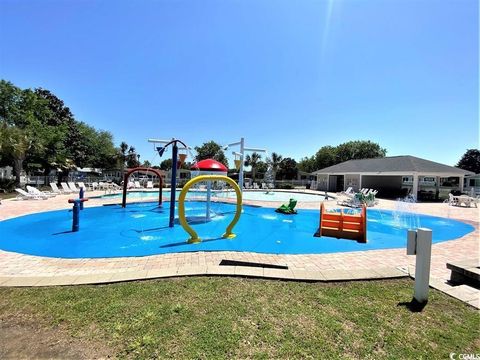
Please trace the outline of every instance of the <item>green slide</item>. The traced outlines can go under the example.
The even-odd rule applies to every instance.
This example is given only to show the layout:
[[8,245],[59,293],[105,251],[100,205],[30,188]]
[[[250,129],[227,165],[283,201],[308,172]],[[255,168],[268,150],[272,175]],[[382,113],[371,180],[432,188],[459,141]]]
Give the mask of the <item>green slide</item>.
[[285,214],[295,214],[298,212],[294,209],[298,201],[292,198],[291,198],[288,205],[286,204],[281,205],[278,209],[274,210],[277,212]]

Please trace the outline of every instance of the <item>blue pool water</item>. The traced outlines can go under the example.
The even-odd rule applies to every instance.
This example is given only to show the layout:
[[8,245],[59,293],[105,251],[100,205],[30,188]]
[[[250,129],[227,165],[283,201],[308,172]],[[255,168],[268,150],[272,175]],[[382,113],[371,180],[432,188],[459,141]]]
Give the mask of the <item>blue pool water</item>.
[[308,254],[342,252],[406,247],[406,231],[413,223],[432,229],[434,243],[458,238],[474,230],[472,226],[459,221],[443,218],[405,213],[399,214],[391,211],[368,209],[367,237],[368,243],[362,244],[354,241],[324,237],[320,238],[312,237],[318,227],[319,215],[318,210],[299,210],[297,215],[285,215],[276,213],[270,208],[245,206],[240,221],[233,230],[237,237],[231,240],[221,238],[227,225],[233,217],[235,209],[234,205],[221,203],[212,204],[212,210],[216,213],[210,222],[204,222],[205,202],[186,202],[187,217],[198,220],[193,227],[204,241],[198,244],[186,244],[188,235],[180,225],[168,229],[169,202],[158,208],[155,203],[142,203],[130,204],[124,209],[116,205],[85,208],[81,213],[80,232],[70,233],[72,213],[67,210],[53,211],[28,215],[0,222],[0,249],[32,255],[67,258],[86,258],[140,256],[166,253],[200,251],[245,251],[275,254]]
[[[298,201],[313,202],[319,202],[324,200],[324,195],[319,195],[299,192],[279,191],[267,192],[258,190],[256,191],[243,191],[242,195],[244,200],[271,201],[275,201],[288,202],[290,198],[294,198]],[[136,199],[149,199],[158,197],[158,189],[155,191],[129,191],[127,196],[129,200]],[[235,193],[232,191],[228,192],[224,191],[213,191],[213,195],[220,199],[225,198],[235,198]],[[204,191],[189,191],[187,194],[187,198],[202,196],[205,196],[206,192]],[[102,198],[116,198],[120,199],[122,196],[121,192],[116,194],[108,194],[100,196]],[[164,198],[170,198],[170,190],[164,190],[162,194]],[[176,196],[177,200],[181,191],[176,191]]]

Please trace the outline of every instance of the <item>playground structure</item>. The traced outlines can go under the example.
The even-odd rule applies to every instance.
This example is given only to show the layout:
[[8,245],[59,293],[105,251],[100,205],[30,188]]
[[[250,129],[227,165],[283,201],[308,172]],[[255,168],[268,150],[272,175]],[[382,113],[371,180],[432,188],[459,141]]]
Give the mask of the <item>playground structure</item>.
[[[227,176],[228,170],[223,164],[215,160],[211,159],[206,159],[198,162],[193,165],[191,169],[191,174],[192,178],[197,177],[203,175],[220,175]],[[210,219],[211,192],[212,190],[212,181],[207,181],[207,188],[206,211],[206,220],[209,221]]]
[[[172,145],[172,160],[171,183],[171,189],[170,206],[169,227],[174,227],[175,215],[175,209],[176,187],[177,170],[185,160],[187,157],[187,153],[178,153],[179,150],[184,150],[188,152],[189,148],[183,141],[173,138],[171,141],[167,140],[149,139],[148,141],[155,144],[157,143],[166,144],[161,147],[156,147],[156,150],[161,158],[168,146]],[[183,148],[178,148],[178,143],[183,144]]]
[[314,235],[316,237],[320,237],[324,236],[338,238],[355,240],[361,243],[367,243],[367,218],[366,207],[364,204],[359,215],[346,214],[342,208],[339,212],[326,212],[323,201],[320,206],[320,214],[319,227],[317,231]]
[[123,186],[122,203],[122,207],[125,208],[126,206],[126,202],[127,192],[128,182],[130,175],[136,172],[144,171],[148,173],[149,172],[151,172],[157,175],[159,179],[159,192],[158,205],[161,206],[162,204],[162,197],[163,179],[161,175],[162,175],[160,171],[156,169],[142,167],[139,167],[135,168],[127,169],[127,171],[124,175]]
[[228,148],[235,146],[240,146],[240,151],[238,152],[233,151],[232,153],[235,157],[235,160],[234,160],[237,170],[239,170],[239,179],[238,184],[240,188],[241,192],[243,192],[244,174],[244,156],[246,152],[262,152],[267,153],[267,150],[259,148],[249,148],[245,147],[245,141],[243,137],[242,137],[239,142],[232,143],[224,146],[223,150],[228,150]]
[[[221,236],[224,238],[231,239],[235,237],[232,231],[234,227],[240,218],[242,210],[242,194],[239,186],[234,180],[224,175],[201,175],[196,177],[195,177],[188,181],[183,188],[180,194],[178,202],[178,209],[179,221],[181,225],[190,236],[190,238],[186,241],[189,243],[197,243],[202,242],[195,230],[188,224],[185,213],[185,200],[189,189],[198,182],[207,181],[210,185],[212,181],[224,181],[231,185],[235,191],[237,199],[235,216],[227,227],[225,233]],[[207,197],[207,212],[209,217],[210,197]]]
[[[237,210],[234,218],[227,228],[225,234],[223,234],[223,238],[232,238],[235,236],[232,232],[233,227],[238,221],[240,217],[242,209],[242,201],[243,177],[244,155],[245,151],[258,152],[267,152],[263,149],[249,148],[244,147],[244,137],[238,142],[227,145],[224,150],[231,146],[240,145],[240,153],[234,151],[236,168],[239,170],[239,184],[227,176],[228,169],[222,164],[212,159],[207,159],[199,162],[192,167],[192,174],[196,173],[196,177],[192,178],[183,188],[178,201],[179,221],[183,228],[189,233],[191,237],[188,241],[190,243],[200,242],[198,235],[190,226],[187,222],[185,214],[185,199],[189,188],[198,182],[207,181],[206,213],[205,220],[210,221],[211,191],[212,181],[223,181],[231,185],[235,190],[237,197]],[[172,145],[172,159],[170,212],[169,221],[169,227],[174,227],[175,221],[175,210],[177,170],[185,160],[187,156],[186,151],[191,150],[188,146],[180,140],[174,138],[170,140],[147,139],[153,144],[161,159],[168,146]],[[124,200],[121,206],[125,207],[126,191],[126,185],[124,184]],[[161,205],[161,191],[160,189],[159,200],[159,205]],[[178,154],[178,150],[185,151],[185,153]],[[179,149],[178,144],[179,142],[183,147]],[[124,183],[129,182],[127,176]],[[162,146],[156,146],[156,144],[165,144]],[[221,171],[224,175],[218,175]],[[203,175],[206,173],[211,175]]]

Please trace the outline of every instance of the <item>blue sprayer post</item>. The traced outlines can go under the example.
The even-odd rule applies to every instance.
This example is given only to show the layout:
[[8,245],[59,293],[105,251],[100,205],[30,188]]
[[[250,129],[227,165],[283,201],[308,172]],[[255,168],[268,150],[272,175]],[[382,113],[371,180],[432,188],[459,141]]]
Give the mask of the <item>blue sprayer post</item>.
[[[79,195],[79,199],[82,200],[84,197],[84,191],[83,187],[80,187]],[[81,201],[79,207],[80,205],[80,210],[83,210],[83,201]]]
[[70,199],[69,198],[68,203],[73,203],[72,216],[72,232],[77,232],[79,229],[79,217],[80,209],[83,208],[83,202],[89,200],[86,198],[82,198],[80,199]]

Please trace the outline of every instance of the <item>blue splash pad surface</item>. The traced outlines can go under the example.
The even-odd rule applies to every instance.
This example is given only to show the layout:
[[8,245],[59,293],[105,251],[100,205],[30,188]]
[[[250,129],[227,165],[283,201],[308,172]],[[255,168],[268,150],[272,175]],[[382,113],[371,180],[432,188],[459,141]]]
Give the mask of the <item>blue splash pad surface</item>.
[[225,239],[221,237],[234,215],[236,205],[221,203],[213,203],[211,209],[213,213],[211,221],[205,223],[205,202],[186,202],[186,213],[193,227],[203,241],[198,244],[185,243],[189,236],[178,223],[172,228],[168,228],[169,203],[159,207],[154,203],[144,203],[130,204],[124,209],[116,205],[85,208],[80,215],[80,232],[71,233],[72,212],[67,210],[51,211],[18,217],[0,222],[0,249],[31,255],[65,258],[101,258],[138,256],[182,252],[207,251],[240,251],[275,254],[310,254],[361,251],[377,249],[405,248],[407,229],[414,227],[425,227],[433,230],[433,242],[437,243],[462,237],[474,230],[473,226],[456,220],[411,213],[400,213],[386,210],[368,209],[367,222],[367,244],[362,244],[355,241],[325,237],[320,238],[312,237],[318,228],[319,211],[299,209],[297,215],[278,214],[271,208],[244,206],[241,218],[233,231],[237,236],[233,239]]

